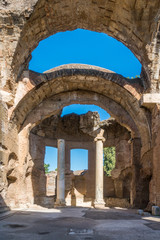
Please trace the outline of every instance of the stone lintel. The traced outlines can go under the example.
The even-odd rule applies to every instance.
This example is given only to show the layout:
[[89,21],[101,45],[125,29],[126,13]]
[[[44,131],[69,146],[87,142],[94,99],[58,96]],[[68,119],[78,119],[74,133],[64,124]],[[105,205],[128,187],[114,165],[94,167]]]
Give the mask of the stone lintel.
[[160,104],[160,93],[145,93],[147,94],[143,94],[140,100],[140,106],[142,107],[146,107],[150,109],[152,109],[155,105],[156,104]]

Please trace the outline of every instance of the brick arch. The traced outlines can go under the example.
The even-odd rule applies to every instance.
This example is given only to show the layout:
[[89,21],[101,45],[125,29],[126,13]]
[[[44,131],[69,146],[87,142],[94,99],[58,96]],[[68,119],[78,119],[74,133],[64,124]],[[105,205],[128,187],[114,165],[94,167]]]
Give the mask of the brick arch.
[[[15,75],[16,76],[21,74],[24,69],[27,69],[28,64],[31,57],[31,53],[40,41],[58,32],[61,32],[69,30],[74,30],[78,28],[91,30],[93,31],[106,33],[126,45],[135,55],[143,65],[143,69],[146,74],[143,83],[146,88],[149,83],[149,74],[148,69],[149,59],[146,50],[146,46],[151,40],[153,32],[157,26],[152,21],[156,14],[159,4],[158,2],[151,5],[145,0],[138,3],[138,1],[132,1],[110,0],[106,1],[92,0],[82,0],[70,1],[66,0],[62,1],[53,1],[37,0],[35,6],[32,6],[33,11],[30,10],[32,13],[23,28],[21,34],[17,47],[14,54],[12,65]],[[145,25],[143,24],[143,20],[145,20]]]
[[94,104],[99,106],[103,109],[105,110],[114,117],[115,117],[117,121],[121,123],[121,125],[125,126],[130,131],[132,131],[133,135],[133,137],[140,137],[139,132],[134,122],[128,113],[118,104],[112,100],[107,97],[103,97],[105,96],[92,92],[86,91],[77,90],[79,91],[73,91],[57,94],[45,100],[30,112],[24,122],[21,128],[25,127],[29,124],[33,125],[37,125],[47,117],[51,116],[54,114],[60,113],[63,108],[72,104]]
[[[91,66],[83,65],[66,65],[49,71],[44,74],[38,74],[31,72],[27,72],[28,78],[25,76],[20,85],[20,92],[24,86],[24,95],[23,93],[20,99],[16,98],[14,108],[12,109],[11,120],[16,123],[19,130],[27,124],[32,123],[38,124],[43,119],[53,114],[60,110],[65,106],[73,103],[96,104],[108,111],[113,116],[117,119],[118,122],[132,131],[136,137],[141,137],[142,144],[147,150],[150,146],[150,129],[148,119],[147,119],[145,110],[139,107],[139,101],[141,94],[141,86],[136,83],[108,70]],[[54,104],[48,105],[48,99]],[[81,94],[81,92],[86,94]]]

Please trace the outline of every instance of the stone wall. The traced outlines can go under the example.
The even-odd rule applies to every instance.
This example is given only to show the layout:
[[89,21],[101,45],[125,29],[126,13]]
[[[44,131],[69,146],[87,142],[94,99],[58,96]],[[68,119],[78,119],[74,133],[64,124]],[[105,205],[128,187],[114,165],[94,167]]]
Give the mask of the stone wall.
[[152,170],[152,179],[150,185],[150,202],[155,204],[159,206],[160,204],[160,173],[159,175],[160,169],[160,131],[160,105],[154,106],[152,118],[153,117],[152,125],[153,143],[152,141],[153,150],[152,155],[153,153],[153,167],[151,168]]
[[[21,72],[27,65],[30,58],[30,54],[34,48],[38,45],[39,41],[47,37],[60,31],[72,30],[77,28],[81,28],[99,32],[103,32],[111,36],[124,43],[128,46],[142,63],[145,78],[144,81],[148,87],[147,80],[150,81],[149,74],[158,72],[157,65],[157,59],[158,57],[156,53],[157,45],[157,34],[159,14],[158,10],[160,5],[158,0],[153,2],[141,1],[129,1],[129,2],[117,0],[111,1],[93,1],[77,0],[73,2],[63,1],[53,1],[37,0],[19,1],[15,0],[11,1],[8,0],[0,4],[3,31],[2,32],[1,37],[3,41],[2,48],[2,53],[5,57],[3,63],[4,68],[3,69],[5,72],[5,64],[8,63],[13,69],[16,74]],[[154,73],[152,79],[156,80],[155,74]],[[151,60],[153,64],[149,64]]]
[[[91,207],[94,199],[94,192],[92,192],[92,195],[87,194],[88,185],[90,184],[88,181],[87,170],[82,170],[80,171],[71,172],[69,178],[67,174],[66,177],[65,181],[66,189],[66,201],[67,205],[78,206],[85,206],[89,204],[90,204]],[[122,199],[123,202],[126,198],[126,200],[125,204],[128,200],[128,205],[129,207],[130,191],[130,182],[123,182],[121,188],[115,184],[115,180],[108,176],[107,177],[104,173],[104,198],[106,199],[110,199],[110,203],[112,199],[116,199],[117,197],[117,201],[118,203],[118,199]],[[53,198],[53,204],[56,198],[56,184],[57,172],[53,171],[45,175],[47,179],[46,184],[46,195]],[[94,181],[93,177],[94,176],[90,175],[91,181]],[[112,205],[117,206],[113,204],[113,202],[116,200],[112,200]],[[119,190],[120,194],[116,194]],[[125,207],[121,202],[121,206]]]
[[[113,177],[124,175],[123,179],[127,178],[126,185],[127,189],[129,179],[132,178],[132,203],[136,202],[135,198],[143,200],[149,198],[152,203],[160,205],[159,172],[159,107],[160,78],[159,71],[160,47],[159,43],[160,35],[159,22],[160,16],[159,12],[160,6],[159,0],[151,1],[138,1],[132,0],[128,1],[114,0],[101,1],[95,0],[58,1],[32,0],[6,0],[0,2],[0,110],[0,204],[13,206],[33,203],[39,193],[37,189],[32,187],[32,181],[39,181],[44,178],[41,161],[34,151],[39,150],[44,155],[44,144],[41,149],[37,148],[31,152],[29,137],[31,128],[50,116],[58,114],[64,106],[74,103],[86,103],[97,104],[107,110],[116,120],[120,124],[128,129],[131,133],[131,165],[132,177],[129,173],[130,169],[126,163],[124,171],[117,166]],[[31,53],[41,40],[58,32],[75,29],[80,28],[108,34],[125,44],[135,54],[142,64],[142,71],[140,79],[129,80],[110,71],[91,67],[78,66],[62,67],[43,74],[28,71],[28,64],[31,57]],[[119,164],[124,167],[120,151],[117,155]],[[110,144],[114,142],[117,149],[122,149],[110,137]],[[123,138],[123,148],[127,144]],[[44,184],[40,196],[45,189]],[[120,181],[114,184],[122,185]],[[138,200],[136,205],[142,204]],[[38,170],[39,163],[42,169]],[[150,196],[147,196],[149,187]],[[36,161],[37,166],[33,166]],[[122,194],[116,191],[118,195]]]
[[[116,167],[112,172],[112,176],[110,177],[104,175],[104,197],[113,197],[130,199],[131,171],[131,146],[128,142],[131,137],[130,133],[125,128],[121,126],[113,118],[101,122],[97,112],[89,112],[83,115],[70,114],[63,117],[56,115],[46,119],[40,124],[32,129],[30,137],[32,138],[31,142],[36,142],[41,149],[45,145],[57,147],[57,139],[62,138],[65,140],[65,147],[66,151],[65,156],[65,163],[66,167],[65,172],[65,187],[66,201],[68,205],[79,205],[92,204],[95,197],[95,144],[94,139],[100,126],[104,131],[104,137],[106,137],[106,141],[104,143],[104,147],[115,146],[116,148]],[[78,171],[74,172],[70,170],[70,149],[83,148],[88,149],[88,171]],[[39,186],[44,186],[37,180],[40,183],[33,188],[40,188],[39,193],[42,191],[44,196],[52,196],[54,201],[56,193],[56,172],[52,172],[46,175],[46,190]],[[41,159],[41,163],[43,163],[43,155],[38,151],[34,144],[31,144],[31,148],[30,152],[38,153],[38,159]],[[40,165],[34,164],[35,170],[36,172],[36,168],[40,169]],[[37,199],[41,197],[38,193]],[[41,140],[37,142],[36,138]]]
[[55,171],[51,171],[51,172],[46,174],[46,195],[49,196],[55,196],[56,194],[56,184],[57,172]]

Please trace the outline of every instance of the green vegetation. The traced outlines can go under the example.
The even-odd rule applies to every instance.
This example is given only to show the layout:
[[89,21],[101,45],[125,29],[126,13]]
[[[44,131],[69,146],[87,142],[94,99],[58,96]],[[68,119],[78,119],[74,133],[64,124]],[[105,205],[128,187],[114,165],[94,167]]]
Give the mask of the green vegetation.
[[104,148],[103,154],[104,160],[104,169],[105,173],[107,176],[111,176],[111,172],[115,167],[116,160],[115,151],[115,147],[106,147],[108,148]]
[[126,77],[129,79],[140,78],[140,75],[136,75],[135,77]]
[[49,173],[49,170],[50,164],[45,164],[44,162],[45,173]]

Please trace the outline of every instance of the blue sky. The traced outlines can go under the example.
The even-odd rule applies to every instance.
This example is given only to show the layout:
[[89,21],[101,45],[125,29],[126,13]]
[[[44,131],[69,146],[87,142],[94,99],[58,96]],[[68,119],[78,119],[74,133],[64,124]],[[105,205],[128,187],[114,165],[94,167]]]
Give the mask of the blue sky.
[[[32,53],[32,58],[29,65],[29,69],[36,71],[41,73],[45,71],[60,65],[72,63],[77,63],[88,64],[102,67],[113,71],[122,75],[126,77],[135,77],[136,75],[140,75],[141,69],[141,64],[136,58],[130,50],[121,43],[105,34],[101,33],[98,33],[86,30],[77,29],[77,30],[58,33],[40,42],[36,49]],[[66,114],[74,112],[78,114],[85,113],[89,111],[98,111],[100,115],[101,120],[107,119],[110,115],[104,111],[104,110],[96,106],[92,105],[83,105],[76,104],[63,108],[62,116]],[[73,170],[86,168],[86,161],[81,159],[87,159],[86,151],[77,150],[77,152],[73,151],[71,159],[76,159],[77,164],[73,163],[74,160],[71,161],[71,165]],[[57,166],[57,150],[48,146],[46,149],[45,162],[50,164],[50,170],[54,170]]]
[[[88,169],[88,150],[82,149],[72,149],[71,152],[71,156],[70,154],[71,160],[71,167],[70,165],[71,170],[77,170],[77,169],[79,170]],[[80,164],[77,163],[80,162]],[[78,156],[80,157],[77,157]]]
[[99,66],[113,71],[117,73],[121,74],[126,77],[134,77],[140,74],[141,70],[141,65],[130,50],[123,45],[123,44],[103,33],[98,33],[86,30],[79,29],[72,31],[61,32],[56,34],[44,40],[39,43],[38,47],[34,50],[32,54],[32,58],[28,67],[33,70],[41,73],[47,70],[52,68],[63,64],[74,63],[78,63],[89,64]]
[[73,113],[73,112],[77,114],[84,114],[88,112],[89,111],[97,111],[99,113],[100,117],[100,119],[101,121],[109,118],[110,116],[106,111],[98,106],[94,105],[86,105],[76,104],[72,104],[72,105],[64,107],[62,112],[61,116],[63,116],[67,114]]
[[[88,168],[88,150],[82,149],[72,149],[70,153],[70,157],[71,163],[70,169],[74,171],[77,170],[89,169]],[[56,169],[57,167],[57,148],[49,147],[50,146],[46,147],[45,163],[50,164],[49,170],[51,171]]]
[[[109,118],[110,116],[106,111],[98,106],[94,105],[88,105],[72,104],[74,105],[66,106],[63,110],[61,116],[63,116],[70,113],[83,114],[87,113],[89,111],[96,111],[99,113],[101,121]],[[87,163],[88,157],[88,152],[87,150],[77,149],[72,151],[71,152],[71,170],[77,170],[87,169],[88,167],[88,161]],[[45,163],[50,164],[50,171],[53,170],[55,170],[57,167],[57,149],[52,147],[46,147],[45,162]]]

